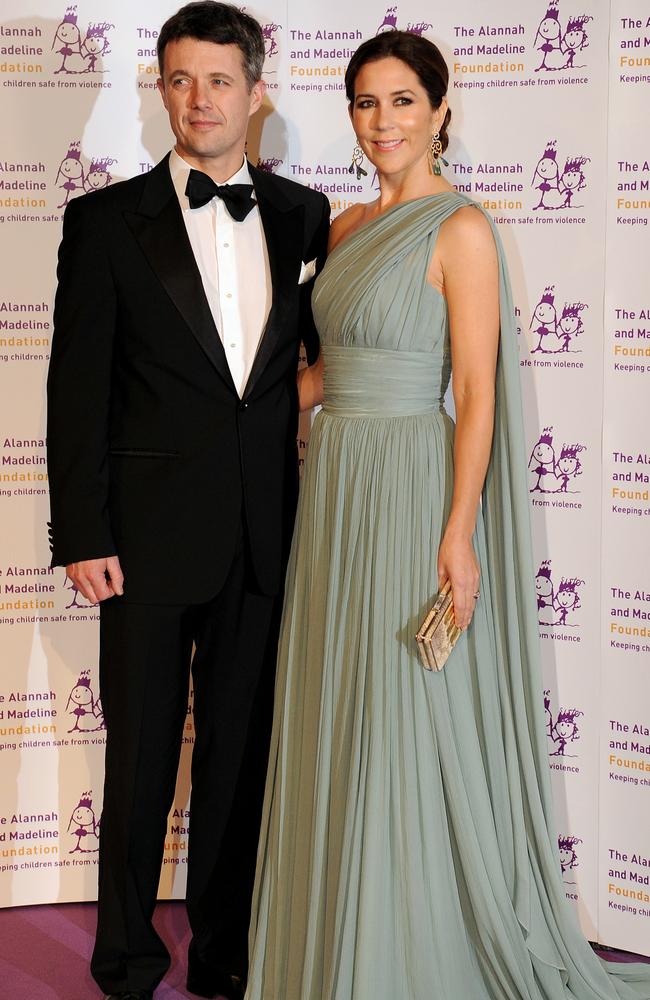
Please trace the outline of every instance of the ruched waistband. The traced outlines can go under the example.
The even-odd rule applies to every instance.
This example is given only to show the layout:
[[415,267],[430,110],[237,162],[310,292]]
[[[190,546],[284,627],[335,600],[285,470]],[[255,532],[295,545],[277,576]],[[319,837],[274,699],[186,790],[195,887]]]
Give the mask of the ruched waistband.
[[324,395],[323,408],[326,413],[340,416],[383,417],[431,415],[444,410],[442,398],[448,379],[448,361],[431,353],[338,346],[323,346],[324,372]]

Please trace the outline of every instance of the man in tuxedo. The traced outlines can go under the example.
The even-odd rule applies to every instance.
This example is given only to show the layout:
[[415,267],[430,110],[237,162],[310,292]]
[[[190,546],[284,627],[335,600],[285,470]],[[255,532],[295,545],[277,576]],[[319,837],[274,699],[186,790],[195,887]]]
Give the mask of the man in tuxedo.
[[53,565],[65,565],[69,578],[91,602],[100,601],[100,688],[107,729],[105,793],[100,835],[98,930],[91,971],[109,997],[149,999],[170,963],[167,950],[151,924],[186,715],[190,663],[195,694],[187,901],[192,933],[187,988],[201,997],[242,997],[247,973],[247,935],[270,730],[279,604],[297,497],[297,364],[301,339],[313,363],[319,347],[310,309],[311,279],[324,260],[330,209],[325,196],[255,169],[244,156],[248,119],[263,103],[264,40],[258,22],[231,5],[202,0],[184,7],[164,24],[158,39],[160,90],[177,143],[171,153],[147,174],[71,201],[65,213],[49,378],[48,446],[51,485]]

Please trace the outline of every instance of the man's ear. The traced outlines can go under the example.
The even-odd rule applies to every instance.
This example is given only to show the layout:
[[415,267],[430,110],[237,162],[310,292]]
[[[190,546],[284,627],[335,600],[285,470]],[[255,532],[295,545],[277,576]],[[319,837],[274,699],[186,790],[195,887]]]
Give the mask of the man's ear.
[[256,113],[262,105],[266,91],[266,82],[263,80],[259,80],[252,86],[250,94],[250,100],[249,117]]

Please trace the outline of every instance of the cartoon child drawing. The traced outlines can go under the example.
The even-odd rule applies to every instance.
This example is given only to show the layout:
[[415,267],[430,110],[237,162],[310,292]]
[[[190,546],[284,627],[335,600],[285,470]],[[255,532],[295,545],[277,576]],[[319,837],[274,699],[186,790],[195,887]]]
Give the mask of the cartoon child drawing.
[[561,710],[553,727],[551,739],[557,747],[549,756],[576,756],[573,754],[567,754],[566,749],[569,744],[577,742],[580,738],[580,734],[578,726],[576,722],[576,718],[585,714],[581,711],[576,709]]
[[[578,857],[575,848],[576,844],[582,843],[581,839],[569,836],[560,836],[558,839],[558,848],[562,874],[572,873],[579,865]],[[569,884],[576,884],[565,878],[564,881]]]
[[389,31],[397,30],[397,6],[387,8],[385,16],[383,21],[378,28],[376,32],[376,35]]
[[556,159],[556,140],[547,143],[543,154],[536,166],[531,185],[540,191],[540,201],[533,209],[551,209],[558,206],[548,203],[549,192],[553,191],[559,193],[559,170]]
[[577,610],[581,607],[580,597],[577,588],[586,582],[577,578],[562,578],[555,597],[554,606],[558,614],[555,623],[564,626],[570,624],[567,620],[570,613]]
[[582,207],[573,204],[573,199],[575,192],[582,190],[586,187],[586,179],[582,167],[591,160],[589,157],[578,156],[567,159],[559,182],[559,188],[564,196],[564,202],[558,207],[563,208],[573,208]]
[[584,50],[589,44],[587,34],[584,27],[587,22],[593,20],[593,16],[584,14],[577,17],[570,18],[568,22],[562,43],[562,49],[566,56],[566,60],[564,68],[570,69],[577,68],[582,68],[583,63],[576,67],[574,62],[576,54]]
[[579,452],[586,450],[586,446],[579,444],[574,444],[570,445],[563,445],[558,459],[556,465],[556,475],[560,483],[559,492],[568,493],[568,485],[569,481],[582,474],[582,465],[578,457]]
[[551,337],[556,338],[557,322],[557,314],[554,302],[554,286],[547,286],[542,297],[535,307],[531,320],[530,329],[535,322],[539,325],[533,330],[538,336],[538,342],[531,352],[549,353],[553,351],[547,351],[546,344]]
[[541,565],[536,577],[536,588],[538,615],[538,624],[543,625],[552,624],[554,619],[554,586],[551,574],[551,565],[550,560],[544,560]]
[[86,66],[83,72],[95,72],[97,64],[98,58],[107,54],[111,51],[108,38],[106,36],[106,32],[115,26],[107,22],[103,22],[90,25],[87,31],[81,47],[81,51],[86,61]]
[[68,830],[78,840],[75,846],[68,853],[93,853],[99,850],[99,823],[96,819],[92,806],[91,791],[84,792],[73,812],[69,821]]
[[75,54],[81,61],[81,37],[77,22],[76,5],[67,8],[66,13],[62,21],[57,27],[52,45],[52,50],[58,42],[62,46],[55,51],[62,55],[62,62],[60,68],[54,71],[57,74],[63,72],[75,72],[79,70],[70,69],[67,65],[67,60]]
[[[545,16],[539,24],[533,45],[543,53],[542,63],[534,71],[557,69],[562,48],[562,34],[557,3],[552,0],[546,12]],[[542,43],[537,45],[538,41]]]
[[86,670],[80,673],[77,683],[70,693],[66,708],[74,719],[74,725],[67,732],[94,732],[105,729],[105,724],[100,701],[96,700],[90,684],[90,672]]
[[560,352],[568,352],[570,342],[584,331],[584,325],[580,313],[585,309],[589,307],[583,303],[577,302],[564,305],[561,317],[558,323],[558,337],[561,343]]
[[109,185],[112,180],[112,176],[108,170],[108,167],[117,161],[111,158],[103,158],[101,159],[93,159],[84,183],[84,187],[86,191],[99,190]]
[[537,478],[529,492],[555,492],[559,484],[555,475],[555,467],[556,461],[553,443],[553,427],[545,427],[532,451],[529,462],[529,467]]
[[268,23],[262,26],[262,31],[264,40],[266,57],[272,57],[278,50],[278,45],[275,36],[275,32],[282,27],[274,23]]
[[[64,200],[57,208],[62,208],[67,205],[73,191],[83,191],[84,187],[84,173],[79,145],[79,142],[71,143],[65,157],[59,166],[55,182],[60,188],[66,192]],[[63,183],[58,183],[61,179]]]

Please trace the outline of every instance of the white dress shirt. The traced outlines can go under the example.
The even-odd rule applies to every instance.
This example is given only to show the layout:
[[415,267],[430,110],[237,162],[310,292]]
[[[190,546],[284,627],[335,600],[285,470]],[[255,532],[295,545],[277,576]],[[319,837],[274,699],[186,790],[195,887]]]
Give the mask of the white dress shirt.
[[[232,219],[222,199],[216,197],[200,208],[190,209],[185,190],[191,166],[173,149],[169,161],[171,177],[177,194],[186,228],[215,324],[221,338],[232,377],[239,396],[243,394],[271,308],[272,294],[271,276],[265,237],[257,204],[241,223]],[[252,184],[247,162],[245,158],[242,167],[224,183],[235,184]]]

